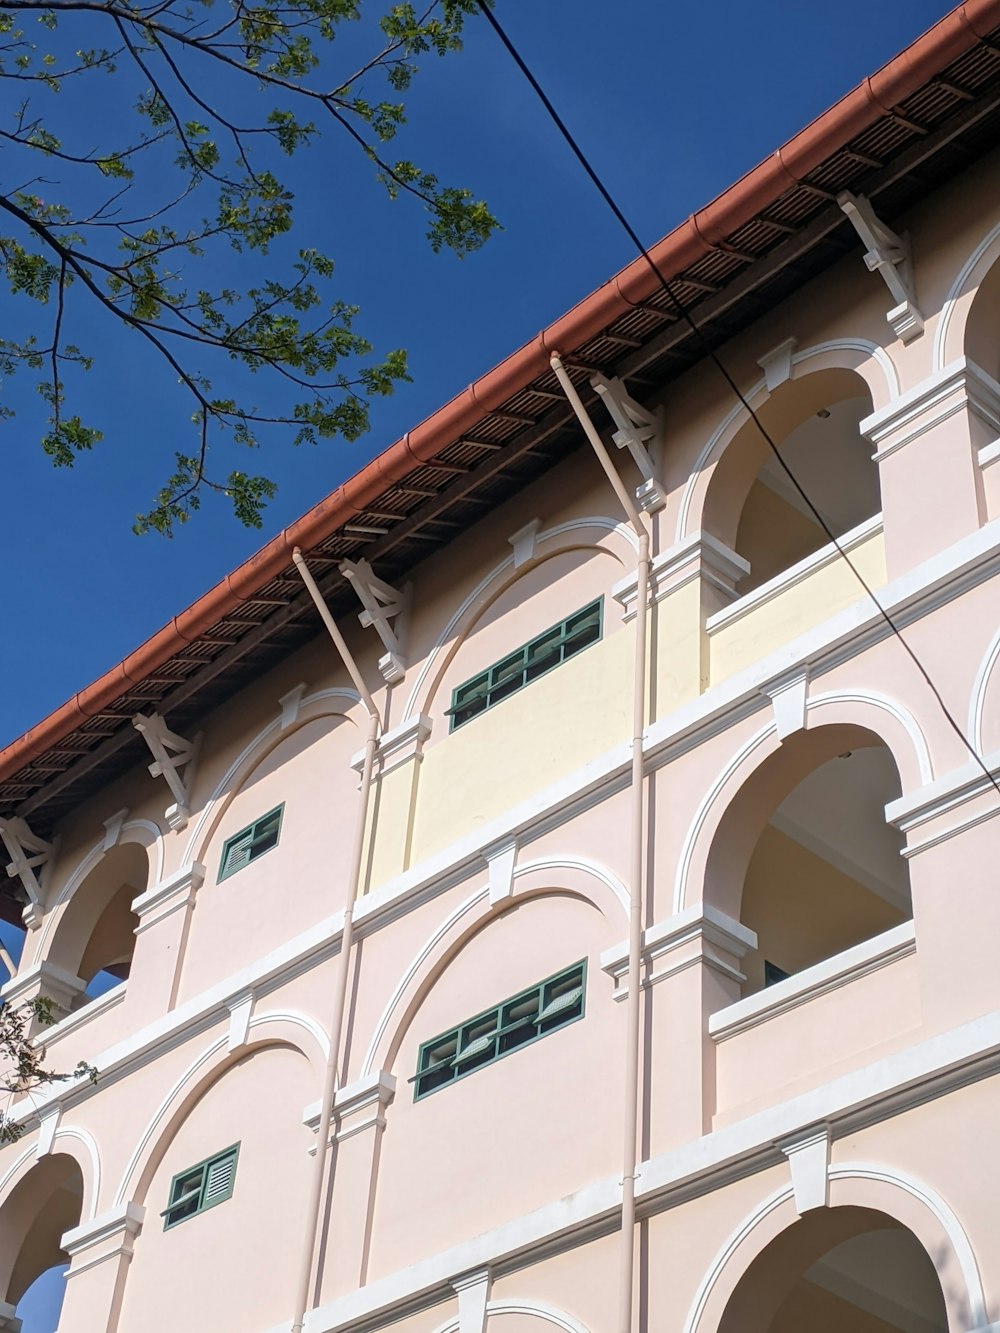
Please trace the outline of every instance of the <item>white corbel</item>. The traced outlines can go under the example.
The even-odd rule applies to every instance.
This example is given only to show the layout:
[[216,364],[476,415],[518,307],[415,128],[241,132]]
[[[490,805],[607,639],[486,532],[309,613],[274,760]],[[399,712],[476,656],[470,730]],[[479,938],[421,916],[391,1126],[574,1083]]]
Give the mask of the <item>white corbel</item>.
[[607,378],[599,373],[591,377],[590,383],[602,400],[616,427],[612,439],[617,447],[628,449],[644,480],[635,492],[641,508],[647,512],[655,512],[664,507],[666,500],[666,493],[656,474],[655,458],[660,458],[663,440],[662,410],[652,413],[632,398],[620,378]]
[[905,343],[920,335],[924,328],[924,321],[916,303],[911,251],[908,234],[896,234],[878,219],[869,200],[864,196],[856,196],[845,190],[838,197],[837,202],[867,248],[864,261],[869,271],[880,273],[895,303],[886,316],[888,322],[898,337]]
[[[147,769],[152,777],[164,777],[175,802],[165,810],[165,817],[172,830],[179,831],[186,826],[190,813],[190,803],[196,759],[201,739],[200,733],[191,742],[171,731],[161,715],[155,712],[147,716],[140,714],[133,717],[133,725],[143,736],[155,760]],[[183,778],[179,771],[181,767],[185,768]]]
[[[378,664],[384,679],[390,684],[402,679],[406,671],[405,641],[411,593],[409,585],[401,591],[377,577],[368,562],[364,559],[356,561],[343,560],[339,570],[353,586],[364,607],[358,618],[362,626],[375,628],[386,650]],[[395,626],[389,623],[395,619]]]
[[19,879],[28,899],[22,915],[25,925],[30,929],[39,924],[44,912],[44,895],[42,883],[37,872],[41,871],[43,879],[45,869],[53,858],[54,845],[33,834],[23,818],[17,816],[0,820],[0,836],[9,858],[7,877]]

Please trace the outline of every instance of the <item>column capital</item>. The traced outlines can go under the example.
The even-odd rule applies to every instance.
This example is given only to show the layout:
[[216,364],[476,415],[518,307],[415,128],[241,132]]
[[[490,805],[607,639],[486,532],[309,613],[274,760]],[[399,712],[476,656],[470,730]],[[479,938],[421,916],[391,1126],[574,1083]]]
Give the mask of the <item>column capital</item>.
[[131,1258],[135,1238],[140,1232],[146,1211],[143,1206],[132,1201],[77,1226],[62,1236],[61,1245],[70,1258],[70,1269],[66,1278],[72,1278],[109,1259],[120,1258]]
[[132,901],[131,910],[141,919],[135,931],[137,936],[176,911],[190,908],[193,904],[195,893],[205,879],[206,869],[201,863],[193,862],[180,868],[165,879],[150,887]]

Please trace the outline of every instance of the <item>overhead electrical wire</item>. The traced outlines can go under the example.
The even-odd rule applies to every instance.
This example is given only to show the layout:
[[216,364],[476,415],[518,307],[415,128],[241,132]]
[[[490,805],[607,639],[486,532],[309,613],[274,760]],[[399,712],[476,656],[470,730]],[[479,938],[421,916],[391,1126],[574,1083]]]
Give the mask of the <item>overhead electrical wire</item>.
[[1000,794],[1000,784],[952,714],[928,671],[845,548],[795,475],[769,432],[708,339],[642,242],[626,216],[566,125],[539,82],[492,11],[488,0],[477,0],[480,9],[513,60],[530,85],[579,163],[655,277],[682,320],[689,328],[746,412],[767,444],[792,485],[838,554],[845,562],[889,629],[899,642],[933,695],[949,725],[994,789]]

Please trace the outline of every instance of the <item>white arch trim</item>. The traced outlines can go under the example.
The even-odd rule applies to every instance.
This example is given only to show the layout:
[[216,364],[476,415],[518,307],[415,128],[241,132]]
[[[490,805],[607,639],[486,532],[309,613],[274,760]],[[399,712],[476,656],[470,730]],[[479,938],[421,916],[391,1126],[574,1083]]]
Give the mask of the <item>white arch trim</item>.
[[[182,859],[182,864],[190,864],[218,801],[227,795],[233,782],[240,771],[271,739],[281,732],[281,717],[277,716],[249,741],[218,782],[192,829]],[[321,713],[308,717],[301,716],[306,709],[330,700],[339,699],[350,705],[360,703],[360,695],[351,687],[332,687],[304,696],[299,707],[299,726],[328,714]]]
[[[947,349],[948,339],[958,303],[965,294],[976,269],[994,247],[1000,247],[1000,223],[997,223],[983,238],[968,257],[950,288],[935,330],[932,359],[933,370],[938,371],[944,368],[950,358]],[[961,356],[961,349],[957,349],[953,356]]]
[[[986,1303],[981,1279],[973,1250],[966,1233],[955,1214],[935,1191],[909,1174],[861,1162],[836,1164],[829,1171],[829,1179],[861,1179],[874,1180],[905,1191],[924,1205],[940,1224],[950,1242],[963,1276],[974,1328],[988,1323]],[[700,1333],[699,1326],[709,1299],[719,1279],[737,1250],[756,1227],[785,1202],[793,1198],[793,1188],[790,1183],[764,1199],[737,1227],[718,1252],[706,1271],[684,1323],[682,1333]]]
[[[366,1053],[361,1076],[372,1074],[377,1054],[395,1012],[405,992],[440,942],[467,913],[489,896],[488,882],[476,889],[443,920],[427,939],[397,984],[380,1017]],[[616,875],[605,867],[585,859],[569,857],[547,857],[528,862],[515,867],[512,878],[514,883],[530,873],[542,871],[575,870],[592,875],[612,892],[622,907],[624,915],[628,916],[630,899],[628,889]]]
[[[551,1324],[565,1333],[589,1333],[588,1329],[579,1321],[558,1309],[546,1303],[523,1300],[488,1301],[486,1308],[487,1318],[509,1314],[532,1316]],[[460,1333],[460,1322],[458,1316],[453,1316],[438,1326],[434,1333]]]
[[[900,384],[895,366],[887,352],[876,343],[859,337],[830,340],[801,349],[793,354],[791,361],[793,367],[801,365],[813,358],[843,352],[857,352],[870,359],[878,366],[884,378],[888,403],[900,395]],[[720,443],[733,429],[735,423],[741,418],[749,419],[741,402],[737,403],[729,412],[703,447],[691,471],[682,496],[677,525],[675,541],[680,542],[689,535],[690,515],[701,475]],[[744,395],[754,409],[768,397],[765,379],[761,378]],[[845,366],[844,369],[858,370],[856,366]]]
[[[84,1203],[86,1211],[81,1210],[81,1222],[91,1221],[96,1215],[100,1191],[101,1175],[100,1156],[96,1141],[88,1131],[77,1127],[62,1127],[57,1130],[53,1138],[52,1154],[59,1152],[58,1142],[72,1139],[82,1144],[89,1170],[89,1175],[81,1168],[84,1184]],[[33,1143],[24,1149],[0,1179],[0,1207],[5,1203],[10,1186],[17,1178],[27,1163],[29,1172],[37,1159],[37,1145]],[[69,1154],[77,1159],[78,1154]]]
[[[228,1032],[223,1032],[204,1048],[176,1079],[161,1101],[141,1134],[125,1168],[115,1199],[115,1206],[121,1206],[131,1200],[133,1178],[139,1163],[148,1160],[147,1150],[177,1098],[195,1079],[221,1050],[228,1047]],[[274,1022],[282,1021],[302,1028],[318,1041],[324,1058],[328,1058],[329,1042],[327,1035],[313,1019],[293,1011],[271,1012],[251,1017],[248,1030]],[[247,1054],[248,1048],[243,1047],[242,1052]]]
[[994,671],[1000,658],[1000,629],[992,639],[978,669],[971,693],[967,732],[970,743],[977,754],[982,753],[983,743],[984,714],[987,691]]
[[[673,910],[676,915],[686,907],[688,879],[694,852],[711,811],[723,790],[755,750],[776,733],[776,723],[773,719],[750,737],[733,757],[699,804],[688,830],[680,854],[675,881]],[[913,745],[919,768],[921,782],[924,786],[932,780],[933,774],[927,742],[913,715],[901,705],[883,696],[867,691],[827,692],[807,700],[806,708],[807,714],[825,705],[840,703],[872,705],[890,714],[903,728]]]
[[[102,839],[97,842],[81,859],[74,868],[55,901],[47,911],[33,956],[33,962],[43,956],[43,951],[54,927],[56,910],[70,900],[81,884],[106,855],[106,850]],[[155,849],[150,857],[150,871],[146,888],[158,883],[163,877],[164,852],[162,830],[154,821],[146,819],[137,819],[124,822],[116,846],[126,843],[135,843],[148,849]]]
[[[455,630],[471,608],[492,584],[513,568],[513,552],[490,570],[462,602],[438,636],[419,673],[408,697],[403,713],[402,723],[412,718],[426,681],[443,649],[448,645]],[[628,525],[608,516],[594,515],[567,521],[540,532],[535,539],[536,546],[572,532],[595,528],[613,533],[627,542],[634,550],[638,551],[638,538]]]
[[872,1180],[901,1189],[922,1203],[939,1223],[948,1238],[961,1271],[975,1328],[988,1323],[987,1305],[981,1277],[973,1248],[965,1231],[954,1212],[939,1194],[928,1185],[909,1174],[862,1162],[846,1162],[830,1167],[829,1179],[861,1179]]

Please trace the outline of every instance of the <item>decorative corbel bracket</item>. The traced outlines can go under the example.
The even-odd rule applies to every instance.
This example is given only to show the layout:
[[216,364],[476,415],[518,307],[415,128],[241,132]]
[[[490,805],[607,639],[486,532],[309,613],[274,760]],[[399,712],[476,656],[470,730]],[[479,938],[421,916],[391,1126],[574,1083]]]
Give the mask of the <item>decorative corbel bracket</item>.
[[368,562],[362,559],[357,561],[343,561],[339,568],[344,577],[351,583],[364,607],[358,618],[364,628],[374,627],[387,651],[379,660],[379,669],[386,682],[390,684],[402,679],[406,671],[405,642],[412,590],[409,584],[401,591],[377,577]]
[[[179,831],[186,827],[190,814],[190,802],[196,761],[201,739],[200,733],[190,742],[170,730],[162,716],[155,712],[147,716],[140,714],[133,717],[133,725],[143,736],[154,758],[148,769],[151,776],[164,778],[176,802],[165,810],[165,817],[172,830]],[[183,777],[178,770],[182,767],[186,768]]]
[[837,202],[868,249],[863,259],[870,272],[879,272],[895,303],[885,317],[897,336],[906,344],[924,331],[924,321],[916,303],[911,251],[908,234],[898,235],[879,220],[868,198],[845,191],[838,195]]
[[600,397],[616,427],[612,439],[618,448],[627,448],[644,479],[636,490],[636,498],[644,512],[656,512],[666,505],[666,493],[656,474],[655,458],[659,458],[663,441],[662,409],[652,413],[632,398],[620,378],[609,379],[600,374],[594,374],[589,382]]
[[44,895],[42,883],[37,872],[43,871],[52,860],[55,845],[33,834],[23,818],[16,816],[7,819],[0,819],[0,837],[10,859],[7,868],[7,875],[11,878],[18,878],[28,898],[22,916],[26,926],[30,929],[38,925],[44,913]]

